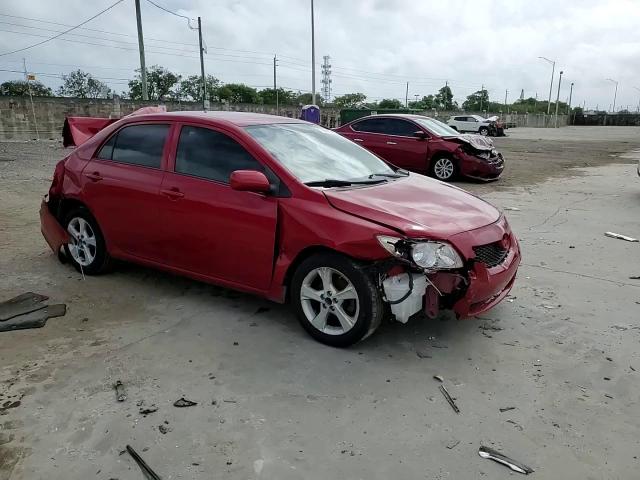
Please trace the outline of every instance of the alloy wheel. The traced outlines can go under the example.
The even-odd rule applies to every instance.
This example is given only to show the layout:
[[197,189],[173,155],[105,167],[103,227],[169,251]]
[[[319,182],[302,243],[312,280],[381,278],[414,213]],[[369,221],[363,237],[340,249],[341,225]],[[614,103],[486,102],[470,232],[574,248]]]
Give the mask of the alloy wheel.
[[312,270],[303,279],[300,291],[300,299],[303,312],[310,324],[320,332],[331,335],[342,335],[351,330],[357,322],[360,309],[358,294],[352,282],[343,274],[337,270],[327,267],[320,267]]
[[83,217],[74,217],[69,222],[67,226],[67,230],[71,237],[71,241],[68,246],[69,252],[75,262],[84,267],[90,266],[96,257],[97,249],[97,245],[96,236],[90,224]]
[[441,180],[447,180],[452,177],[454,171],[454,167],[453,163],[450,159],[445,157],[446,158],[441,158],[436,161],[434,165],[434,172],[437,178]]

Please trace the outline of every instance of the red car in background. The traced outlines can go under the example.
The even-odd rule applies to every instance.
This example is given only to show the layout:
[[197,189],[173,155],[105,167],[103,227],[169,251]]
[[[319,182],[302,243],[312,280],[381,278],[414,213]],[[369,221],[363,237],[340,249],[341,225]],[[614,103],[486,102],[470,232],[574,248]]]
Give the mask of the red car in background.
[[115,258],[130,261],[266,297],[277,302],[291,302],[303,327],[317,340],[335,346],[348,346],[370,335],[380,324],[386,305],[401,323],[422,310],[433,318],[440,309],[452,309],[458,317],[475,316],[499,303],[511,289],[520,260],[519,245],[504,216],[490,204],[455,187],[390,166],[376,156],[330,130],[303,121],[267,115],[232,112],[177,112],[129,116],[106,126],[56,165],[52,186],[40,209],[42,233],[54,252],[64,256],[85,275],[107,272]]
[[478,135],[467,135],[461,134],[447,125],[430,117],[406,114],[369,115],[336,128],[336,132],[373,152],[391,164],[411,171],[430,175],[442,181],[449,181],[461,176],[482,180],[497,180],[504,169],[504,160],[501,154],[497,152],[491,139]]

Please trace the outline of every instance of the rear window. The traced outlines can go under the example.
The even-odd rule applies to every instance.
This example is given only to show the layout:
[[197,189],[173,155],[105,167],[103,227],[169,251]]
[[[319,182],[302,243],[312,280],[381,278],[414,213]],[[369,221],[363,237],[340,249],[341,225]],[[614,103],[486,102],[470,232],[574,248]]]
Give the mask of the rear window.
[[126,127],[120,130],[106,142],[98,153],[97,158],[123,163],[154,168],[160,168],[164,146],[167,135],[169,129],[169,125],[163,124],[154,124],[152,125],[134,125]]

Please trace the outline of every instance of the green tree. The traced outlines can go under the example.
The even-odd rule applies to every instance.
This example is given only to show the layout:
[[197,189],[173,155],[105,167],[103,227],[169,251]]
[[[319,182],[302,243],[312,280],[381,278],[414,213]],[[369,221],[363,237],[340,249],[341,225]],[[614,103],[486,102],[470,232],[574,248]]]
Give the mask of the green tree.
[[466,111],[471,111],[480,112],[488,109],[489,103],[489,97],[487,89],[483,89],[475,92],[468,96],[464,102],[463,101],[462,108]]
[[351,108],[358,107],[364,104],[366,100],[366,95],[362,93],[351,93],[336,97],[335,97],[333,102],[337,107],[344,108]]
[[258,91],[259,102],[268,105],[276,105],[276,91],[277,93],[277,100],[280,105],[291,105],[295,104],[296,95],[293,91],[282,88],[278,88],[274,90],[273,88],[269,89],[268,88]]
[[222,86],[218,89],[218,96],[220,100],[224,100],[233,103],[258,103],[258,93],[256,89],[243,84],[230,83]]
[[446,84],[444,87],[440,88],[434,99],[435,103],[435,107],[442,110],[451,111],[458,108],[458,104],[453,101],[453,94],[450,87]]
[[4,82],[0,85],[0,96],[16,96],[29,95],[29,86],[31,89],[31,94],[34,96],[52,96],[53,94],[51,88],[47,87],[40,82],[36,81],[16,80]]
[[[147,87],[149,100],[164,100],[170,98],[179,98],[179,94],[175,91],[174,87],[179,83],[181,76],[173,73],[160,65],[155,65],[147,69]],[[142,84],[141,80],[140,69],[136,69],[137,75],[135,79],[128,82],[129,88],[129,96],[131,99],[138,100],[142,99]]]
[[[178,87],[177,92],[178,97],[183,100],[200,101],[202,98],[201,90],[202,86],[202,79],[200,75],[193,75],[181,80]],[[218,99],[218,91],[221,84],[220,80],[212,75],[207,75],[205,80],[207,99],[211,101],[214,101]]]
[[409,102],[409,107],[413,109],[422,110],[430,110],[435,108],[435,99],[434,95],[427,95],[429,96],[424,96],[420,101]]
[[113,93],[106,84],[95,78],[90,74],[79,69],[68,74],[62,76],[63,80],[63,84],[58,90],[58,95],[67,97],[90,98],[107,98]]
[[398,99],[383,99],[377,104],[377,108],[384,109],[400,109],[404,106],[403,105]]
[[[295,105],[308,105],[313,104],[312,99],[312,93],[304,93],[298,92],[295,101]],[[315,104],[319,106],[323,106],[324,102],[321,96],[316,95],[316,102]]]

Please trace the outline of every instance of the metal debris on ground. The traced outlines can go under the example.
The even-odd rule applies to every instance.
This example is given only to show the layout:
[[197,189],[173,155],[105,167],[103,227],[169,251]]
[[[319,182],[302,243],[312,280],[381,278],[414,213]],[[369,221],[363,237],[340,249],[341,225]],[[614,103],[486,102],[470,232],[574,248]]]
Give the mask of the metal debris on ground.
[[502,413],[512,410],[513,410],[517,407],[512,407],[514,406],[510,407],[499,408],[500,412]]
[[439,388],[442,393],[455,412],[458,414],[460,413],[460,410],[451,396],[447,390],[444,386],[445,385],[440,385]]
[[516,207],[504,207],[504,210],[507,211],[520,211],[520,208]]
[[58,304],[56,305],[45,305],[43,308],[13,317],[8,320],[0,321],[0,332],[24,329],[36,328],[40,328],[44,326],[49,318],[64,316],[66,312],[66,304]]
[[197,405],[197,402],[195,402],[188,400],[183,397],[175,401],[173,405],[176,407],[182,408],[185,407],[189,407]]
[[127,398],[123,383],[119,380],[114,384],[114,388],[116,392],[116,398],[118,402],[123,402]]
[[17,316],[21,315],[45,308],[47,305],[41,302],[48,300],[47,296],[42,295],[31,292],[27,292],[0,303],[0,321],[5,321]]
[[444,378],[442,376],[438,375],[434,375],[433,378],[436,380],[440,381],[441,383],[444,382]]
[[158,426],[158,431],[159,429],[160,433],[165,434],[171,431],[172,429],[168,426],[164,424],[162,424]]
[[456,439],[452,440],[445,446],[449,449],[452,449],[456,447],[462,441],[458,440],[454,440]]
[[145,475],[147,477],[152,480],[161,480],[161,477],[151,469],[148,465],[133,448],[129,445],[127,445],[126,448],[128,452],[134,460],[138,465]]
[[618,239],[630,242],[639,242],[639,240],[635,238],[620,234],[612,232],[605,232],[605,236],[612,238]]
[[640,276],[630,276],[629,279],[636,280],[640,280]]
[[490,459],[497,462],[502,464],[519,473],[525,474],[529,474],[534,472],[534,470],[526,465],[512,459],[489,447],[481,446],[479,449],[478,454],[483,458]]
[[142,407],[139,409],[139,413],[146,416],[148,414],[156,412],[158,409],[158,407],[154,404],[151,405],[147,407]]

